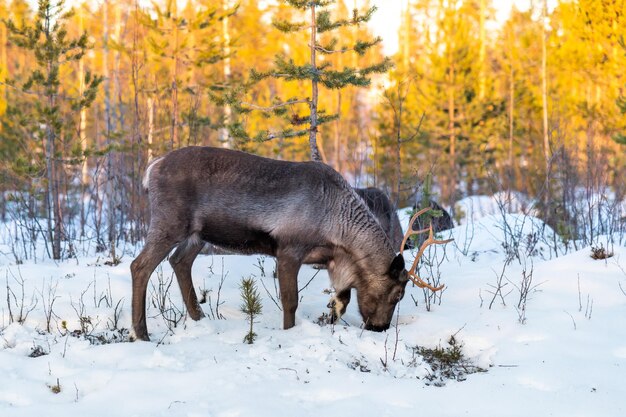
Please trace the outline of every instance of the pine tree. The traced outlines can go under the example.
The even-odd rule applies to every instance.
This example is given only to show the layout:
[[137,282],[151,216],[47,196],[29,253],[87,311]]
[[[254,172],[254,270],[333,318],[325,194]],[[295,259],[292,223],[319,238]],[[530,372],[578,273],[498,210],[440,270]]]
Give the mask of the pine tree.
[[422,167],[426,170],[432,169],[426,155],[425,138],[426,134],[422,129],[423,122],[426,117],[426,113],[415,102],[410,96],[412,88],[412,80],[404,77],[405,71],[393,71],[390,78],[391,84],[383,93],[384,101],[379,105],[378,126],[378,133],[375,156],[377,163],[377,173],[381,185],[385,185],[392,189],[393,201],[397,207],[406,203],[407,194],[414,194],[415,178],[424,172],[415,172],[415,167]]
[[[220,64],[221,68],[220,75],[210,87],[210,94],[213,104],[217,104],[214,114],[219,115],[219,123],[220,144],[227,147],[244,149],[256,153],[263,153],[266,149],[259,149],[263,142],[244,142],[240,139],[246,136],[242,123],[243,119],[248,130],[255,131],[267,129],[268,120],[258,113],[241,112],[241,108],[237,104],[246,83],[245,77],[251,67],[261,70],[269,68],[267,56],[274,56],[279,43],[276,32],[266,23],[264,14],[268,11],[257,0],[241,0],[237,2],[236,12],[230,19],[222,21],[222,50],[225,58]],[[267,99],[275,87],[266,85],[255,84],[247,86],[247,95],[254,97],[255,104],[263,105],[268,103]],[[222,0],[226,8],[235,1],[230,0]],[[255,33],[254,42],[250,42],[249,33]]]
[[419,47],[413,49],[417,55],[409,73],[415,75],[414,87],[408,97],[417,96],[415,102],[425,114],[422,142],[433,153],[431,161],[436,161],[435,173],[443,201],[450,204],[465,192],[472,193],[485,185],[489,167],[494,165],[494,144],[501,135],[504,105],[502,99],[496,96],[491,74],[490,54],[486,47],[482,48],[481,27],[489,17],[490,6],[488,2],[480,2],[419,0],[412,4],[413,20],[419,33]]
[[261,298],[256,286],[254,279],[250,277],[251,278],[242,278],[240,285],[241,296],[243,301],[240,310],[246,315],[249,322],[249,330],[244,339],[245,343],[252,344],[256,338],[257,334],[253,332],[253,325],[255,317],[261,314],[262,310]]
[[9,41],[18,47],[33,52],[35,68],[19,87],[25,95],[33,95],[39,97],[34,106],[34,116],[29,121],[31,128],[36,131],[43,124],[42,141],[43,157],[45,169],[48,235],[52,248],[52,259],[61,259],[61,242],[64,237],[63,218],[63,204],[61,198],[61,185],[65,183],[64,172],[64,148],[73,133],[71,128],[64,119],[64,112],[79,113],[81,109],[90,106],[96,96],[102,78],[87,71],[85,75],[83,92],[77,96],[70,97],[64,94],[63,82],[60,75],[63,65],[80,60],[90,46],[86,32],[76,39],[68,39],[65,22],[73,12],[64,10],[64,1],[39,0],[38,10],[32,25],[19,26],[10,19],[5,22],[10,34]]
[[[214,84],[215,79],[211,73],[215,66],[227,57],[219,40],[222,29],[221,20],[233,15],[238,7],[222,7],[221,2],[205,1],[187,2],[185,10],[179,11],[175,0],[167,0],[164,8],[158,7],[155,3],[153,11],[144,11],[138,14],[140,22],[147,31],[146,41],[148,52],[148,59],[152,66],[154,81],[150,89],[151,99],[156,98],[171,105],[167,113],[169,117],[169,149],[196,143],[199,126],[210,124],[210,120],[200,118],[197,106],[197,97],[201,97],[204,90]],[[188,126],[188,135],[184,139],[181,134],[182,126]]]
[[[336,1],[330,0],[282,0],[283,3],[305,15],[309,19],[295,22],[275,17],[272,25],[284,34],[296,34],[303,31],[308,31],[308,62],[298,62],[282,53],[276,55],[273,68],[267,71],[251,70],[251,81],[256,82],[269,78],[308,83],[310,96],[291,97],[284,100],[276,96],[271,106],[261,108],[257,106],[240,106],[239,110],[245,112],[253,108],[284,117],[291,126],[279,132],[263,131],[256,136],[256,140],[265,140],[277,137],[286,138],[308,135],[311,160],[321,161],[322,157],[317,140],[320,125],[336,119],[339,115],[328,113],[319,107],[320,88],[336,90],[350,86],[365,87],[370,85],[372,74],[386,72],[392,65],[391,60],[386,58],[379,62],[360,68],[349,66],[335,69],[325,57],[335,54],[355,53],[362,56],[371,48],[382,41],[379,37],[372,40],[357,39],[352,45],[344,45],[332,34],[340,28],[365,24],[375,11],[376,7],[369,8],[362,14],[355,8],[350,17],[333,19],[330,6]],[[309,114],[297,112],[298,105],[307,105]],[[242,129],[236,132],[241,140],[250,139]]]

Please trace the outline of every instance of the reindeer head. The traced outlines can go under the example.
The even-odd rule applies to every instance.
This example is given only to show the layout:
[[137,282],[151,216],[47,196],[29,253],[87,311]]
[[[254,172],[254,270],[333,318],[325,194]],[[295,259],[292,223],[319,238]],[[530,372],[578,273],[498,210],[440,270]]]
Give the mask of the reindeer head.
[[365,324],[365,329],[376,331],[383,331],[389,328],[397,303],[403,298],[406,285],[409,279],[405,267],[404,259],[402,254],[398,254],[393,260],[387,272],[383,278],[372,279],[364,282],[365,288],[357,288],[357,297],[359,310]]
[[[423,230],[413,231],[413,224],[420,215],[432,208],[428,207],[417,212],[412,218],[400,248],[400,253],[394,257],[386,273],[382,276],[371,276],[366,280],[358,280],[357,289],[358,306],[367,330],[383,331],[389,328],[397,303],[404,297],[406,284],[410,281],[420,288],[427,288],[433,291],[440,291],[444,286],[434,287],[421,279],[416,273],[417,265],[427,247],[434,244],[446,244],[454,239],[438,240],[434,239],[432,225]],[[406,271],[403,253],[406,242],[411,235],[424,233],[428,232],[429,236],[422,244],[416,256],[410,269]],[[334,313],[337,318],[345,311],[345,306],[349,298],[349,294],[346,301],[339,300],[332,304],[335,308]]]

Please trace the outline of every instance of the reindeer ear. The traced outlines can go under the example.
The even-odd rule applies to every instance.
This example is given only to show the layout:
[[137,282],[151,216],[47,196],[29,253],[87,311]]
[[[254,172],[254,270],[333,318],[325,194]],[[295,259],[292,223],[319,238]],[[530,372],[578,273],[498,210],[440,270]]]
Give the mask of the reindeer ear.
[[393,260],[390,266],[389,270],[389,274],[394,278],[398,279],[405,268],[405,264],[404,259],[402,254],[398,254]]

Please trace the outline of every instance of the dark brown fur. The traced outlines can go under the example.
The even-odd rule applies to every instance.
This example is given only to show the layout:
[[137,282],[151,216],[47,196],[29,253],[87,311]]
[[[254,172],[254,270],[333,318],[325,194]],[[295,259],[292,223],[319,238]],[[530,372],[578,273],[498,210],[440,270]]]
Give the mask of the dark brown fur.
[[[437,233],[452,229],[455,227],[451,216],[443,207],[433,200],[426,200],[426,203],[422,202],[420,205],[416,204],[413,206],[413,210],[417,211],[423,208],[427,205],[434,210],[441,211],[441,216],[437,217],[431,216],[425,214],[417,218],[411,230],[418,231],[427,228],[431,225],[434,233]],[[410,239],[406,244],[407,248],[411,248],[418,247],[426,239],[427,235],[417,235],[415,240]]]
[[174,151],[152,162],[147,171],[144,183],[149,190],[151,221],[144,249],[131,265],[133,284],[132,310],[134,337],[148,341],[145,312],[146,291],[149,277],[158,264],[176,247],[170,259],[191,318],[197,320],[203,317],[191,279],[191,265],[205,242],[239,253],[260,253],[276,257],[285,329],[293,327],[298,300],[297,274],[303,261],[327,264],[331,281],[338,294],[349,294],[351,287],[356,289],[359,308],[367,329],[382,330],[388,328],[396,303],[402,298],[407,280],[403,257],[397,255],[381,226],[364,203],[337,172],[323,163],[277,161],[241,152],[207,147],[190,147]]
[[403,234],[396,208],[391,202],[386,194],[380,189],[372,187],[366,188],[355,188],[356,192],[365,202],[372,213],[378,220],[381,226],[391,241],[393,247],[400,251],[400,246],[403,240]]

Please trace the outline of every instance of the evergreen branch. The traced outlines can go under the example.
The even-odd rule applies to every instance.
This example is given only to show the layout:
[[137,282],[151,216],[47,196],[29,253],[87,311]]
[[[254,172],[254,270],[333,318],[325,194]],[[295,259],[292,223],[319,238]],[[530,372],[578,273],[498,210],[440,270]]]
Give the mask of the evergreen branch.
[[262,80],[271,76],[271,72],[260,72],[253,68],[250,71],[249,79],[254,83],[258,82]]
[[285,0],[283,1],[295,8],[302,10],[308,9],[311,5],[311,1],[309,0]]
[[326,87],[332,89],[339,89],[349,85],[364,87],[369,86],[371,81],[367,76],[373,73],[384,73],[394,65],[390,58],[386,57],[382,62],[360,69],[356,69],[348,67],[341,70],[323,70],[319,81]]
[[[47,97],[48,93],[44,93],[18,87],[15,86],[11,83],[4,82],[0,81],[0,85],[2,85],[10,87],[18,92],[29,95],[40,97]],[[52,94],[52,97],[58,98],[63,100],[74,101],[79,101],[83,99],[83,97],[76,96],[72,96],[61,94]]]
[[270,77],[283,78],[288,81],[297,80],[319,80],[320,70],[309,64],[301,65],[303,66],[296,65],[292,59],[287,60],[283,55],[278,55],[275,60],[276,69],[265,72],[259,72],[254,69],[251,69],[250,74],[250,78],[254,83]]
[[326,10],[319,12],[316,17],[316,29],[317,33],[322,33],[330,31],[346,25],[348,21],[347,20],[331,21],[330,16],[330,12]]
[[298,31],[308,27],[307,23],[302,22],[298,23],[292,23],[287,21],[281,20],[272,20],[272,24],[275,28],[284,33],[289,33]]
[[[0,85],[8,86],[21,93],[38,97],[54,97],[66,101],[73,102],[71,106],[73,110],[79,110],[83,108],[89,107],[96,97],[99,85],[103,82],[104,78],[98,75],[92,76],[90,72],[87,72],[85,79],[85,90],[81,96],[70,96],[53,92],[51,93],[47,91],[43,93],[31,90],[30,87],[34,82],[43,80],[30,80],[21,88],[14,86],[12,83],[0,82]],[[24,87],[28,84],[28,88]]]
[[339,119],[340,115],[336,113],[334,114],[326,115],[322,115],[318,116],[317,124],[318,126],[322,124],[337,120]]
[[281,102],[271,106],[261,106],[254,104],[245,102],[241,102],[241,106],[246,106],[255,110],[259,110],[263,111],[270,112],[279,108],[297,104],[305,103],[309,104],[310,100],[308,99],[304,99],[290,100],[285,102]]
[[354,46],[353,49],[359,56],[363,56],[367,50],[376,45],[382,42],[382,38],[381,37],[377,37],[371,41],[363,41],[357,40],[357,41]]
[[310,131],[310,129],[297,130],[290,129],[286,129],[276,136],[275,137],[284,139],[303,136],[308,135]]
[[21,93],[29,95],[33,95],[39,97],[43,97],[46,96],[42,93],[36,91],[32,91],[28,89],[25,89],[17,87],[10,83],[0,81],[0,85],[3,85],[11,88]]
[[[326,46],[322,46],[322,45],[316,43],[316,49],[323,52],[325,50],[333,51],[338,42],[337,38],[333,37],[327,44]],[[311,44],[310,43],[306,45],[310,48]]]
[[273,133],[269,131],[265,131],[259,132],[255,138],[256,142],[263,142],[275,139],[285,139],[304,136],[309,134],[310,130],[308,129],[296,130],[290,129],[286,129],[276,133]]
[[[347,48],[337,49],[339,50],[333,49],[333,45],[332,43],[324,47],[318,44],[314,47],[317,51],[322,53],[328,55],[336,53],[343,53],[351,51],[354,51],[354,48]],[[307,44],[310,49],[311,45]]]
[[376,11],[377,9],[376,5],[371,7],[365,13],[365,14],[360,15],[357,9],[353,9],[353,15],[351,24],[354,25],[358,25],[362,23],[368,23],[371,18]]
[[284,2],[295,8],[303,10],[309,9],[311,6],[320,7],[322,8],[334,3],[335,0],[281,0]]
[[616,99],[616,103],[618,107],[619,107],[622,114],[626,114],[626,95],[624,96],[620,96]]
[[617,135],[613,136],[613,140],[617,143],[621,145],[626,145],[626,135],[620,134],[615,134]]
[[324,71],[320,80],[319,80],[326,88],[333,89],[341,89],[348,85],[364,87],[370,85],[370,80],[358,71],[352,68],[345,68],[339,71],[335,70],[328,70]]
[[[382,42],[382,38],[378,37],[371,41],[362,41],[358,40],[352,48],[346,47],[339,49],[334,49],[335,44],[338,42],[334,38],[328,46],[324,46],[317,44],[315,47],[316,50],[324,54],[343,53],[353,51],[362,56],[366,53],[368,49]],[[309,43],[308,45],[310,48],[311,46]]]
[[384,60],[379,63],[364,68],[360,70],[360,74],[364,76],[374,73],[383,73],[389,70],[394,67],[394,63],[389,57],[385,57]]
[[363,23],[367,23],[371,18],[373,14],[377,9],[377,6],[373,6],[363,14],[359,14],[358,9],[353,9],[353,13],[351,19],[341,19],[334,21],[330,20],[330,11],[320,11],[316,17],[316,27],[317,33],[324,33],[341,27],[350,26],[357,26]]

